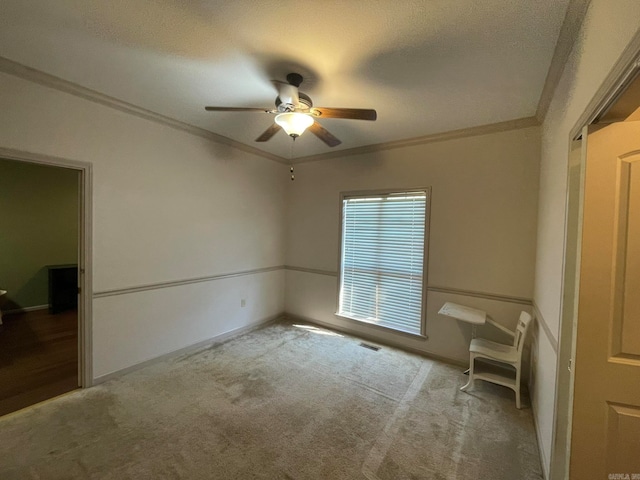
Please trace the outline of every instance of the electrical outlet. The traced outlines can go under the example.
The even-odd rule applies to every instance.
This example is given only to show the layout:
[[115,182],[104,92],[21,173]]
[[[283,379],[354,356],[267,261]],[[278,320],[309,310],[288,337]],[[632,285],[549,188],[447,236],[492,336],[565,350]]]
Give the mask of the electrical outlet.
[[241,307],[245,307],[246,305],[246,299],[242,298],[244,299],[241,299],[240,305]]

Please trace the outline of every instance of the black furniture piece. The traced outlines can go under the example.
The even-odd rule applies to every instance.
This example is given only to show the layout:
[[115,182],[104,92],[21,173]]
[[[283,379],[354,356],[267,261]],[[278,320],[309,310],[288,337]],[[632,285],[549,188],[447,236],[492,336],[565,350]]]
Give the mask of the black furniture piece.
[[49,282],[48,286],[49,300],[49,310],[51,314],[59,313],[70,309],[77,308],[78,302],[78,268],[77,264],[69,264],[65,265],[47,265]]

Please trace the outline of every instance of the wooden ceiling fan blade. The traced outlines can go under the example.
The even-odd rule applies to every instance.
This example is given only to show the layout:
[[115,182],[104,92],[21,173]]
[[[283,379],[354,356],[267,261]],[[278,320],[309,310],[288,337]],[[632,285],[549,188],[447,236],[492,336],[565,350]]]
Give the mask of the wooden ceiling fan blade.
[[261,134],[255,141],[258,142],[265,142],[269,140],[279,131],[281,127],[277,124],[273,123],[270,127]]
[[340,140],[323,127],[316,121],[307,129],[310,131],[330,147],[336,146],[342,143]]
[[324,118],[336,118],[347,119],[364,120],[375,121],[377,118],[377,114],[376,110],[370,109],[342,108],[314,107],[310,110],[314,116]]
[[209,106],[205,106],[206,111],[236,112],[253,111],[258,111],[268,113],[272,113],[272,110],[266,108],[250,107],[223,107]]

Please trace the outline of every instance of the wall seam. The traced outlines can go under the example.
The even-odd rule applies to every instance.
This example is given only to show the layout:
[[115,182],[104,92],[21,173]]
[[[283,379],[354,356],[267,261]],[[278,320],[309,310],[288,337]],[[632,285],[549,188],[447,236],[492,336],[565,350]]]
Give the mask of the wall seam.
[[555,91],[564,71],[565,66],[574,45],[576,37],[581,27],[591,0],[570,0],[560,31],[539,101],[536,112],[536,118],[541,122],[543,122],[551,104]]

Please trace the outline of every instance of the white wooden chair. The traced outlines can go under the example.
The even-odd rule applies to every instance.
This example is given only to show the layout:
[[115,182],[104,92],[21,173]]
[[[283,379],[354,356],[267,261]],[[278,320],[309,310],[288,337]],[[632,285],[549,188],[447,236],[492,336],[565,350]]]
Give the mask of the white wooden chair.
[[[510,388],[515,392],[517,409],[521,409],[520,396],[520,390],[522,355],[524,345],[532,318],[529,313],[522,311],[520,315],[513,345],[507,345],[479,338],[472,339],[469,350],[470,354],[469,381],[459,390],[466,391],[476,379],[480,379]],[[476,372],[475,359],[485,359],[498,364],[505,364],[515,369],[515,378],[510,370],[505,372],[497,371],[484,371],[479,368]]]

